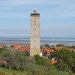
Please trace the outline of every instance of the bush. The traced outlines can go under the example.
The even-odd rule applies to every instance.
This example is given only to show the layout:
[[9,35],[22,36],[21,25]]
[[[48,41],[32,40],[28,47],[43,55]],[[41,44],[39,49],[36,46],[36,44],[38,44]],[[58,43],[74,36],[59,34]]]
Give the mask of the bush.
[[60,44],[55,45],[59,47],[61,46],[64,47],[64,45],[60,43]]
[[47,44],[43,45],[49,48],[50,46]]
[[39,65],[47,66],[51,66],[52,65],[50,59],[41,57],[39,55],[35,55],[34,58],[35,58],[35,62]]

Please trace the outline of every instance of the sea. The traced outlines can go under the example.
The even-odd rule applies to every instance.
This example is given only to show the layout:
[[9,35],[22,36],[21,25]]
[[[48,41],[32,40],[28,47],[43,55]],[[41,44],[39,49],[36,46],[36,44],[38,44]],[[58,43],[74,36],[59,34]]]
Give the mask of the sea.
[[[61,38],[57,37],[59,38],[55,37],[41,37],[40,40],[41,45],[47,44],[56,46],[56,44],[60,44],[60,43],[66,46],[75,46],[75,38]],[[17,44],[30,45],[30,37],[0,37],[0,44],[7,45]]]

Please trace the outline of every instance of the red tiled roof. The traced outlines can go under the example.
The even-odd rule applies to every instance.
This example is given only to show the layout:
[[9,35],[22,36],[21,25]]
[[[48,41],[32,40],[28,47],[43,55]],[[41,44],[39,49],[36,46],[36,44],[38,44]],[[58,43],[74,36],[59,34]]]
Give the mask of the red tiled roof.
[[72,48],[67,47],[66,49],[70,50],[71,51],[74,49]]
[[15,49],[23,51],[30,50],[30,46],[28,45],[24,47],[23,46],[22,44],[17,44],[19,45],[13,44],[15,45],[12,45],[15,50],[17,50]]
[[52,64],[55,64],[59,61],[56,60],[51,60]]
[[54,52],[54,49],[44,49],[44,52],[51,53],[49,52]]
[[0,48],[4,48],[4,45],[2,44],[0,44]]
[[65,47],[60,46],[62,47],[55,47],[56,50],[60,50]]

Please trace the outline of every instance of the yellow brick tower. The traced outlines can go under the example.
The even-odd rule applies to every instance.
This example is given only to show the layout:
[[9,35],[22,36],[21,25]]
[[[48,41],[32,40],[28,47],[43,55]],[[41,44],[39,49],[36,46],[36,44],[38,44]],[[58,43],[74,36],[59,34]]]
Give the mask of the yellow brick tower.
[[37,54],[40,55],[40,13],[38,12],[36,11],[38,10],[34,10],[30,15],[30,21],[31,25],[29,26],[31,26],[30,30],[31,28],[30,33],[30,56],[33,56]]

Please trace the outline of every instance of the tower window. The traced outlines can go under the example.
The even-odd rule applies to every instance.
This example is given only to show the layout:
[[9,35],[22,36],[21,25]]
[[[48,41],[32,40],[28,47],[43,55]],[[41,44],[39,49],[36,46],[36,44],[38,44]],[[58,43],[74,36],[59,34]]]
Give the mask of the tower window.
[[33,30],[36,31],[36,29]]
[[35,35],[34,35],[35,37],[37,36]]
[[36,25],[36,21],[34,19],[34,25]]
[[36,19],[35,17],[34,19]]
[[36,22],[35,20],[34,22]]
[[33,24],[36,25],[36,23]]
[[36,40],[33,41],[36,42]]
[[36,46],[33,47],[36,48]]

